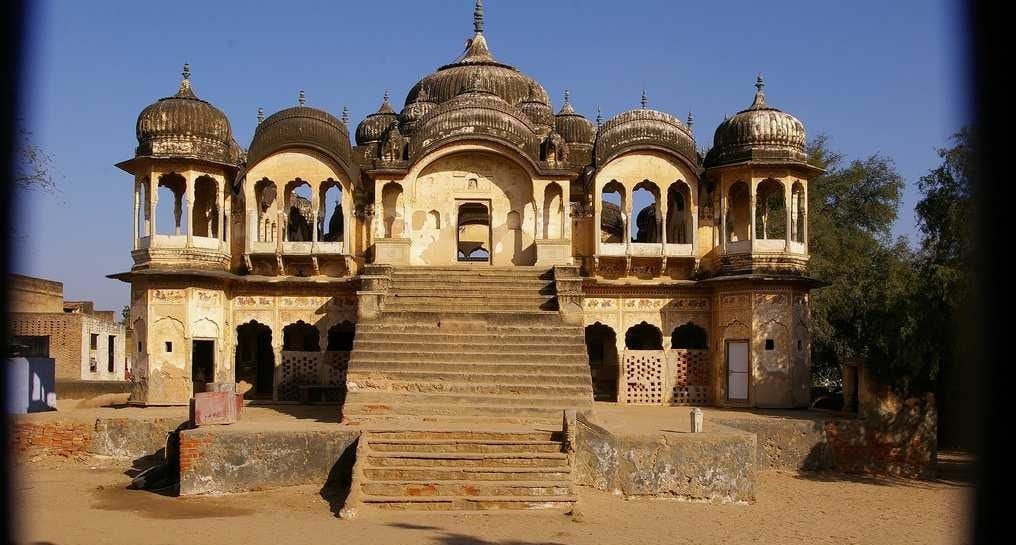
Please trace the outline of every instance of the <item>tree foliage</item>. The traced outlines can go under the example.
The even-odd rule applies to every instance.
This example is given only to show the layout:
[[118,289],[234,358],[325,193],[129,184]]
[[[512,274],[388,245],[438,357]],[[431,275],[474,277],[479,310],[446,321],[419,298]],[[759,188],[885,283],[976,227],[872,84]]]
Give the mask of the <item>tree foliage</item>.
[[904,182],[891,160],[879,154],[845,164],[842,155],[830,150],[823,136],[809,144],[810,161],[827,172],[812,181],[809,191],[809,237],[812,275],[831,284],[813,292],[813,362],[817,382],[837,380],[841,364],[855,361],[865,366],[874,377],[903,395],[932,390],[941,373],[961,357],[962,328],[956,326],[971,314],[964,304],[970,300],[971,280],[969,267],[972,250],[970,181],[972,164],[969,131],[963,131],[954,138],[955,147],[938,151],[944,163],[921,178],[918,186],[923,196],[916,208],[922,238],[916,251],[903,239],[892,239],[891,230],[898,213]]

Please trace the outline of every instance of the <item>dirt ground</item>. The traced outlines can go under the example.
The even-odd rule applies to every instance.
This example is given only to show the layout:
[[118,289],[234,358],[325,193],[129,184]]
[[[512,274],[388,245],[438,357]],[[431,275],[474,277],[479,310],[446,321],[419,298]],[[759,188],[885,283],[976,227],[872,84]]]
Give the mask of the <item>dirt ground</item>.
[[47,458],[17,465],[16,488],[19,523],[18,543],[75,544],[232,544],[323,543],[485,545],[572,544],[750,543],[809,544],[954,544],[970,542],[965,534],[972,488],[963,481],[969,473],[967,458],[945,455],[939,481],[888,480],[837,474],[803,474],[768,472],[761,475],[757,502],[750,505],[715,505],[668,499],[624,499],[590,489],[581,489],[581,521],[558,512],[541,511],[476,514],[438,513],[369,513],[353,521],[340,520],[317,486],[303,486],[230,496],[177,498],[124,489],[129,480],[119,465],[96,459],[75,461]]

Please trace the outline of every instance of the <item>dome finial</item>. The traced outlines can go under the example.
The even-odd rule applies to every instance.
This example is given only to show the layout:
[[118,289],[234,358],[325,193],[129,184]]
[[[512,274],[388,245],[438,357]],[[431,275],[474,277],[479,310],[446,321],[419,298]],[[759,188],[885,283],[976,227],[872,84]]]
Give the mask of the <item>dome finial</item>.
[[647,94],[645,89],[642,90],[641,99],[641,105],[642,109],[647,109],[648,107],[648,101]]
[[570,101],[570,90],[566,89],[564,92],[564,102],[558,115],[567,114],[572,114],[575,112],[573,107]]
[[349,113],[348,107],[344,105],[342,111],[341,120],[344,124],[348,126],[350,118]]
[[483,32],[484,20],[484,14],[482,0],[476,0],[474,10],[474,30],[476,34],[480,34]]
[[564,91],[564,104],[566,105],[570,105],[570,90],[566,89]]
[[299,106],[305,106],[306,100],[305,92],[301,89],[299,92],[298,98],[298,102]]
[[691,131],[693,130],[694,122],[693,114],[690,110],[687,115],[687,117],[686,124],[690,132]]
[[257,110],[257,120],[258,124],[262,123],[265,117],[264,115],[264,111],[262,107],[258,107]]
[[596,123],[598,128],[602,125],[603,121],[601,109],[599,105],[597,105],[597,110]]
[[181,73],[182,79],[177,93],[176,94],[177,97],[192,98],[196,98],[191,88],[191,85],[189,80],[190,76],[190,70],[189,63],[185,62]]
[[761,72],[757,76],[755,84],[756,90],[754,99],[750,109],[763,109],[768,107],[766,100],[764,91],[765,83]]

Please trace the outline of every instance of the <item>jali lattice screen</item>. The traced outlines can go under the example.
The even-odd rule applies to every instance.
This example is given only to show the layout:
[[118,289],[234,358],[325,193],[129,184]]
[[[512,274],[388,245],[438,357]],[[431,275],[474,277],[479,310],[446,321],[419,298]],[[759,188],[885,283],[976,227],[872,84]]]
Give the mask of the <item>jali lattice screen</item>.
[[664,375],[665,353],[661,350],[625,350],[623,357],[624,379],[625,385],[623,394],[624,402],[628,404],[643,404],[658,405],[664,403]]

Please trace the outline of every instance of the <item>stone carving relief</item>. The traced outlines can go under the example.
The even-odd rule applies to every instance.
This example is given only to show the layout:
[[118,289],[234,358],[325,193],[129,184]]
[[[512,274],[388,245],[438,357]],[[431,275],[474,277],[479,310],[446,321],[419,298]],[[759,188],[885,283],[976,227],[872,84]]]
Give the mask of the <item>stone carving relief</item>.
[[152,303],[163,303],[167,304],[180,303],[184,302],[186,296],[185,294],[185,290],[179,289],[157,289],[151,291]]

